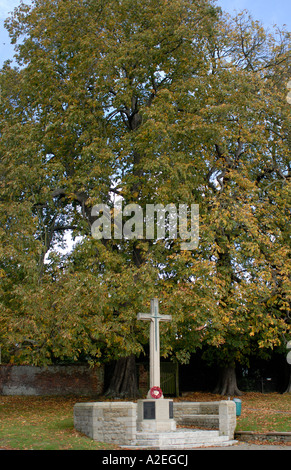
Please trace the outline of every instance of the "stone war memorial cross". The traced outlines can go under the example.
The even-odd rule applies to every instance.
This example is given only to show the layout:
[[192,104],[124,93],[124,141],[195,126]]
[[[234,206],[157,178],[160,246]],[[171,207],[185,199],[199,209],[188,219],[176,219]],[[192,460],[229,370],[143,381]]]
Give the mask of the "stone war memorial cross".
[[150,313],[138,313],[137,318],[139,320],[150,321],[150,389],[145,400],[138,400],[137,405],[137,430],[154,432],[159,431],[168,431],[176,429],[176,424],[173,418],[173,400],[164,398],[163,393],[160,387],[160,344],[159,321],[168,322],[172,320],[172,315],[159,315],[159,300],[156,298],[151,299],[151,309]]
[[149,394],[154,392],[153,388],[157,387],[160,388],[160,344],[159,321],[168,322],[172,320],[172,315],[163,315],[159,314],[159,300],[155,298],[151,300],[151,313],[138,313],[137,318],[139,320],[150,321],[150,389],[148,397],[153,396]]

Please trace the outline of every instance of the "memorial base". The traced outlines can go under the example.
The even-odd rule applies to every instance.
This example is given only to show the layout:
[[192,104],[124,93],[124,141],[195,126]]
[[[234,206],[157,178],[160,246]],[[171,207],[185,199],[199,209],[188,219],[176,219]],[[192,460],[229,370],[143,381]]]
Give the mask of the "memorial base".
[[137,431],[150,431],[154,432],[161,431],[172,431],[176,430],[176,423],[173,417],[173,400],[169,399],[160,398],[158,399],[150,399],[138,400],[137,405]]

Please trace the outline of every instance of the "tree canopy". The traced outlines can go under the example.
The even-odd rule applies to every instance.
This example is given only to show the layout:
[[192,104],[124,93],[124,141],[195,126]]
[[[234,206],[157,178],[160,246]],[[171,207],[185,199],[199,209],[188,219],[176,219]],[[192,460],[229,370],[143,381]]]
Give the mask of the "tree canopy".
[[[228,367],[245,359],[256,350],[266,353],[276,347],[285,347],[290,335],[290,106],[286,99],[290,68],[290,33],[284,29],[268,32],[245,11],[231,19],[210,0],[34,0],[30,7],[22,3],[5,22],[15,47],[17,66],[7,61],[0,73],[1,94],[0,113],[0,217],[1,221],[0,276],[1,327],[0,342],[7,359],[22,363],[45,364],[60,360],[86,360],[93,363],[141,354],[148,337],[147,328],[136,321],[136,314],[148,307],[151,297],[159,297],[161,312],[173,314],[173,322],[163,326],[162,352],[181,362],[187,361],[189,354],[203,345],[209,346],[209,357]],[[136,203],[144,210],[147,204],[199,204],[199,244],[195,250],[181,250],[179,237],[175,239],[94,239],[91,229],[96,219],[91,209],[98,203],[106,203],[113,211],[116,198],[125,205]],[[62,253],[68,232],[76,243]]]

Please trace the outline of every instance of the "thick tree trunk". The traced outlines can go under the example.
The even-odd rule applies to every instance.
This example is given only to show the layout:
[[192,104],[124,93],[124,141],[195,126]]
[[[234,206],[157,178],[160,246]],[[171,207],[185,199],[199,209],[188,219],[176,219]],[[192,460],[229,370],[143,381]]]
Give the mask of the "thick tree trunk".
[[233,366],[228,366],[230,367],[225,367],[221,369],[220,376],[216,387],[215,388],[213,393],[218,394],[225,396],[228,395],[226,396],[242,395],[242,393],[238,388],[237,384],[235,367]]
[[139,393],[137,383],[135,355],[130,356],[117,360],[112,378],[108,389],[106,392],[106,396],[124,398],[139,398]]

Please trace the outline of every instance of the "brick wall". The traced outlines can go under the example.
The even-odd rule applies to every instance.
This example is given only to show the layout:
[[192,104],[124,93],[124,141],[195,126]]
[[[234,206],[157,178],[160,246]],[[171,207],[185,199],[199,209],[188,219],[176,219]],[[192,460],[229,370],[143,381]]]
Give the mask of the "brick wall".
[[0,365],[0,395],[74,395],[78,396],[82,395],[93,396],[97,396],[103,394],[104,380],[104,371],[103,367],[95,367],[91,368],[87,365],[61,365],[42,367],[5,365]]

